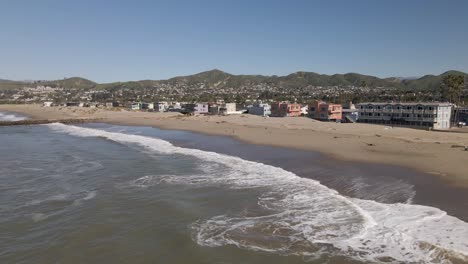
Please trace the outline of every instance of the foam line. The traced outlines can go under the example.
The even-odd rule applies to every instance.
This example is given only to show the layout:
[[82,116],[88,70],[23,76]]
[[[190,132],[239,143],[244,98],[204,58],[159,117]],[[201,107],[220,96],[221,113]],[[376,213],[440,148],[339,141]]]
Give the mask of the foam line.
[[376,262],[387,260],[402,262],[435,262],[468,261],[468,224],[435,207],[407,204],[385,204],[367,200],[345,197],[314,180],[303,178],[283,169],[222,154],[194,149],[177,147],[166,141],[155,138],[59,124],[47,124],[52,130],[80,137],[98,137],[126,144],[137,144],[150,151],[167,155],[179,154],[192,156],[203,161],[200,165],[205,174],[182,176],[170,175],[145,177],[135,181],[139,184],[159,184],[163,182],[171,184],[215,185],[230,188],[261,188],[266,190],[258,199],[258,204],[271,211],[269,215],[252,217],[247,215],[233,216],[223,215],[193,223],[194,240],[201,245],[208,246],[236,245],[241,248],[271,252],[286,255],[316,256],[320,254],[341,255],[353,259]]

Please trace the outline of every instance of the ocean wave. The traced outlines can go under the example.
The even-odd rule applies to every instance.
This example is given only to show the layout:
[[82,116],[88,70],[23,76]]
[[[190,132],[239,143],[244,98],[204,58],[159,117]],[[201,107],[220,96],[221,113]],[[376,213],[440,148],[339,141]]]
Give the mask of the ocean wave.
[[21,116],[10,113],[8,113],[0,112],[0,121],[18,121],[28,119],[25,117]]
[[[241,215],[223,215],[201,220],[193,224],[194,239],[199,245],[210,246],[236,245],[241,248],[270,252],[285,255],[297,255],[310,257],[338,255],[352,259],[375,262],[416,262],[431,263],[468,261],[468,223],[448,215],[443,211],[433,207],[400,203],[386,204],[374,201],[346,197],[314,180],[303,178],[283,169],[218,153],[178,147],[164,140],[137,135],[131,135],[100,130],[59,124],[48,124],[52,130],[80,137],[99,137],[126,144],[137,144],[148,150],[165,154],[179,154],[192,156],[207,162],[200,163],[205,173],[198,175],[169,175],[159,178],[155,176],[146,176],[135,181],[138,185],[145,186],[162,182],[171,184],[220,185],[230,188],[262,188],[262,194],[258,199],[258,204],[270,212],[266,215],[259,216]],[[228,169],[218,170],[217,165]]]

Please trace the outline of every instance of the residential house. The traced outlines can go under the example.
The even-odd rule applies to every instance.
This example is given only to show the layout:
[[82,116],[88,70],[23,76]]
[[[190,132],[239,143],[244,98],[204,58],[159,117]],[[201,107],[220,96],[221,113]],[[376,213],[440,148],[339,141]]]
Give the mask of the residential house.
[[117,102],[107,102],[106,101],[105,106],[110,108],[111,107],[119,107],[119,103]]
[[341,121],[342,119],[342,106],[339,104],[332,104],[321,101],[317,101],[308,105],[308,114],[310,118],[326,121]]
[[130,106],[131,110],[141,110],[142,108],[142,103],[138,102],[136,103],[132,103]]
[[196,114],[208,114],[209,112],[209,105],[206,103],[197,103],[194,109]]
[[153,104],[153,107],[155,111],[160,112],[164,112],[168,111],[169,107],[169,104],[167,102],[163,101],[159,102],[157,102]]
[[221,106],[219,104],[213,103],[209,103],[209,114],[213,115],[217,115],[221,113],[220,112]]
[[185,104],[184,104],[182,108],[181,112],[186,114],[193,113],[196,111],[197,104],[189,103]]
[[221,106],[219,110],[222,115],[236,114],[240,114],[243,112],[237,112],[236,109],[236,104],[234,103],[225,103],[225,104]]
[[300,116],[301,114],[301,105],[294,103],[281,102],[271,103],[271,116],[276,117],[289,117]]

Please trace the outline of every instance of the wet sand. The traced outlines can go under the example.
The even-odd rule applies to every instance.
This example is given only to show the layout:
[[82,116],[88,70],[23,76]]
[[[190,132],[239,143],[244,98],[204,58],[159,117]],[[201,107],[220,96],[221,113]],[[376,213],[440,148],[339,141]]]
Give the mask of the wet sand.
[[[383,203],[409,203],[429,206],[438,208],[468,223],[468,193],[464,187],[455,186],[434,175],[419,172],[405,167],[362,162],[346,161],[337,161],[317,152],[270,146],[249,144],[229,137],[208,135],[184,131],[164,130],[158,130],[158,136],[178,146],[186,148],[193,148],[235,156],[248,160],[283,168],[302,177],[313,179],[345,196],[376,201]],[[84,126],[100,128],[101,124],[91,124]]]

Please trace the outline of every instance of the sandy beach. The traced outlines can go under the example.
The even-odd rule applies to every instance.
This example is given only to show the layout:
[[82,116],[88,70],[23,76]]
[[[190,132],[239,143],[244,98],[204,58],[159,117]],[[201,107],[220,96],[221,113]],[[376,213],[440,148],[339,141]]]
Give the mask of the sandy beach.
[[393,128],[385,126],[364,124],[340,124],[316,121],[311,119],[302,117],[290,118],[265,118],[246,114],[242,115],[222,116],[186,116],[176,113],[135,112],[122,109],[112,109],[56,107],[47,108],[39,105],[0,105],[0,111],[9,111],[24,114],[34,119],[57,119],[86,118],[99,119],[103,122],[122,125],[151,126],[167,129],[184,130],[208,134],[230,136],[249,143],[276,146],[315,151],[331,156],[339,160],[346,160],[387,164],[407,167],[438,176],[450,183],[459,186],[468,187],[468,152],[464,151],[462,146],[468,146],[468,133],[440,132],[403,128]]

